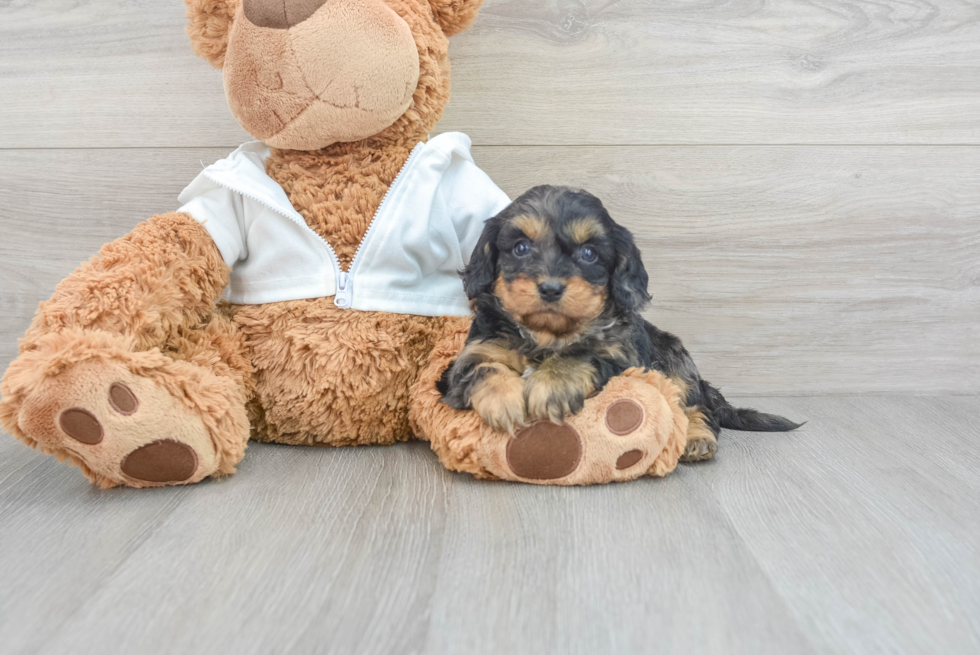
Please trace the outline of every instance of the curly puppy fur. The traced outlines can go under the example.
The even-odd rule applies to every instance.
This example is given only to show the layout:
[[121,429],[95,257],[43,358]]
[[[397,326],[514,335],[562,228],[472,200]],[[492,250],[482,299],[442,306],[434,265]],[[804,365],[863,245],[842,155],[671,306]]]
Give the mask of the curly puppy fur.
[[[722,427],[775,431],[790,430],[799,426],[783,418],[732,407],[715,388],[702,379],[691,357],[678,338],[651,325],[638,314],[648,301],[648,276],[631,234],[613,221],[599,200],[586,192],[565,187],[542,186],[533,188],[488,222],[470,262],[462,276],[476,313],[465,347],[441,381],[445,402],[456,409],[475,409],[492,428],[511,432],[530,420],[543,418],[558,423],[581,409],[586,398],[598,392],[613,377],[634,366],[656,370],[671,378],[685,393],[686,412],[690,421],[689,442],[714,441]],[[691,453],[704,460],[714,454],[714,448],[703,444]]]

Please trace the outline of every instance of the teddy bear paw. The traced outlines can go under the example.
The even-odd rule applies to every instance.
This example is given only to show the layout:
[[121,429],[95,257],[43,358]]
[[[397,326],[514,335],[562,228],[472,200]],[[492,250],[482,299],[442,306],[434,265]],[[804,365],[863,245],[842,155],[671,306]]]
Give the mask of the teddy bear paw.
[[85,362],[69,368],[50,380],[43,393],[28,399],[21,410],[18,422],[20,428],[46,452],[76,461],[94,481],[105,487],[121,485],[138,487],[157,486],[197,482],[217,471],[220,458],[201,416],[172,394],[160,382],[136,375],[118,362]]
[[577,485],[631,480],[646,474],[663,475],[673,469],[678,459],[685,428],[680,407],[672,407],[660,390],[638,377],[623,376],[612,380],[600,394],[587,400],[582,410],[561,424],[544,421],[535,422],[511,436],[495,433],[484,438],[481,460],[488,471],[498,478],[538,484]]

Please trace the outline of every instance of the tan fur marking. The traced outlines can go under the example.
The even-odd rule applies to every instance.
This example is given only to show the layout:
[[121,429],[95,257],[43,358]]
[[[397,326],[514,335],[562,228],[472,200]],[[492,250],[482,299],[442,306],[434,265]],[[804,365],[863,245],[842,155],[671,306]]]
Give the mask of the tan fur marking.
[[540,298],[536,281],[522,274],[509,284],[500,276],[495,284],[494,293],[500,299],[503,306],[519,323],[528,327],[539,344],[549,345],[561,340],[574,341],[603,310],[606,299],[606,289],[591,285],[582,278],[577,276],[564,280],[567,286],[565,294],[559,302],[546,305]]
[[560,303],[561,312],[576,319],[595,319],[603,310],[607,296],[606,290],[603,286],[592,285],[578,275],[566,280],[566,291]]
[[625,349],[621,343],[611,341],[603,343],[598,349],[598,354],[604,359],[622,359],[626,358],[626,353]]
[[540,330],[532,330],[531,334],[534,340],[539,346],[560,347],[571,344],[575,341],[578,335],[576,334],[571,337],[564,338],[556,336],[554,333]]
[[555,423],[560,423],[564,418],[572,413],[572,401],[576,399],[580,400],[590,395],[595,388],[595,369],[587,363],[577,359],[554,356],[545,360],[528,378],[525,385],[528,415],[533,417],[546,418]]
[[540,332],[544,333],[549,338],[560,336],[566,336],[573,332],[577,333],[577,321],[564,315],[552,312],[539,312],[524,316],[522,322],[535,333]]
[[471,400],[474,409],[489,426],[496,431],[514,434],[517,428],[525,424],[525,415],[524,380],[513,371],[501,363],[482,364],[477,370],[483,369],[487,371],[472,393]]
[[577,244],[583,244],[594,238],[599,238],[605,235],[605,230],[601,223],[593,218],[586,218],[572,221],[564,226],[563,231],[567,237]]
[[686,398],[688,394],[689,388],[688,383],[681,378],[677,377],[670,377],[669,380],[677,387],[679,391],[679,395],[682,400]]
[[709,438],[713,441],[716,440],[707,423],[705,416],[698,406],[684,408],[689,421],[689,427],[688,432],[689,440],[692,438]]
[[537,241],[545,237],[549,232],[549,227],[546,221],[539,217],[528,215],[521,215],[514,218],[512,222],[515,226],[522,230],[527,237],[532,240]]
[[506,347],[502,342],[490,341],[483,342],[472,342],[467,344],[460,353],[459,359],[472,359],[490,364],[500,364],[522,375],[527,365],[527,360],[521,354]]
[[708,426],[706,418],[698,406],[684,408],[689,421],[687,436],[687,443],[683,457],[683,461],[699,461],[711,459],[717,450],[717,438]]
[[542,303],[537,288],[537,283],[521,273],[512,283],[507,283],[502,276],[495,282],[494,293],[501,300],[503,307],[519,321],[526,315],[542,310]]

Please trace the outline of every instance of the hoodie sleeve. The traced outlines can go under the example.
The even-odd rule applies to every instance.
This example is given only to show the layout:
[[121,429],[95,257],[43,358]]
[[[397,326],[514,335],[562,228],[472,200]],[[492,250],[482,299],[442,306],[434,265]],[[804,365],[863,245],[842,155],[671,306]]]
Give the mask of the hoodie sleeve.
[[446,171],[440,187],[441,199],[454,227],[459,243],[464,265],[468,264],[486,221],[496,215],[510,204],[510,198],[468,157],[455,156]]
[[178,211],[188,214],[204,226],[216,244],[227,266],[231,269],[238,262],[247,258],[248,254],[246,242],[247,231],[242,197],[233,191],[214,183],[203,172],[179,195],[179,202],[183,203]]

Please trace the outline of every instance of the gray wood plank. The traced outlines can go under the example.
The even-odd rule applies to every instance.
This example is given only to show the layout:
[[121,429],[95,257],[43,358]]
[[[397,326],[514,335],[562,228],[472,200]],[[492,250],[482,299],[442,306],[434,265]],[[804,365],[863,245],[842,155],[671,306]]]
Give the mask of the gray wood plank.
[[26,447],[0,432],[0,643],[5,653],[33,653],[65,621],[76,614],[131,555],[142,547],[194,489],[175,488],[138,496],[125,492],[103,492],[91,486],[78,471]]
[[725,457],[709,468],[703,482],[713,489],[727,519],[733,524],[818,651],[860,653],[887,652],[901,653],[976,652],[980,649],[980,560],[977,556],[980,485],[976,440],[980,398],[929,399],[879,398],[872,401],[839,398],[831,400],[746,400],[813,420],[798,433],[787,435],[732,437],[722,445]]
[[[463,480],[453,486],[427,652],[520,653],[813,653],[810,643],[734,527],[722,513],[710,487],[702,484],[700,469],[683,468],[666,480],[645,479],[629,485],[570,489],[524,487],[513,485],[490,486]],[[470,593],[460,593],[461,583],[471,587]]]
[[193,489],[179,510],[162,520],[154,535],[103,581],[98,589],[39,644],[41,652],[79,652],[108,643],[115,652],[247,653],[294,652],[379,653],[421,651],[427,628],[423,614],[434,592],[445,517],[446,490],[453,477],[439,466],[423,443],[409,448],[326,449],[260,446],[246,456],[247,465],[234,478]]
[[973,446],[980,398],[742,398],[741,402],[811,420],[801,431],[788,435],[726,432],[716,461],[681,468],[669,478],[578,490],[480,482],[444,471],[424,444],[337,450],[254,445],[234,478],[184,489],[95,491],[86,487],[80,475],[38,454],[0,440],[0,636],[10,652],[270,653],[341,652],[606,653],[971,653],[980,648],[980,528],[976,525],[979,456]]
[[[926,393],[978,393],[980,383],[980,147],[787,147],[477,148],[474,157],[512,196],[538,182],[567,183],[589,188],[603,198],[615,217],[636,232],[651,278],[652,305],[647,317],[684,338],[707,378],[734,392],[759,394]],[[0,151],[0,216],[6,237],[0,243],[0,366],[9,362],[38,302],[49,296],[55,284],[103,243],[122,234],[150,214],[174,209],[178,193],[203,165],[226,154],[224,149]]]
[[[980,143],[980,8],[968,0],[855,2],[791,0],[777,4],[750,2],[667,3],[651,0],[548,0],[544,2],[488,0],[474,29],[453,39],[455,95],[440,129],[468,131],[479,144],[870,143]],[[194,147],[235,145],[245,138],[225,106],[219,73],[191,54],[185,33],[182,1],[35,0],[0,4],[0,147]]]

